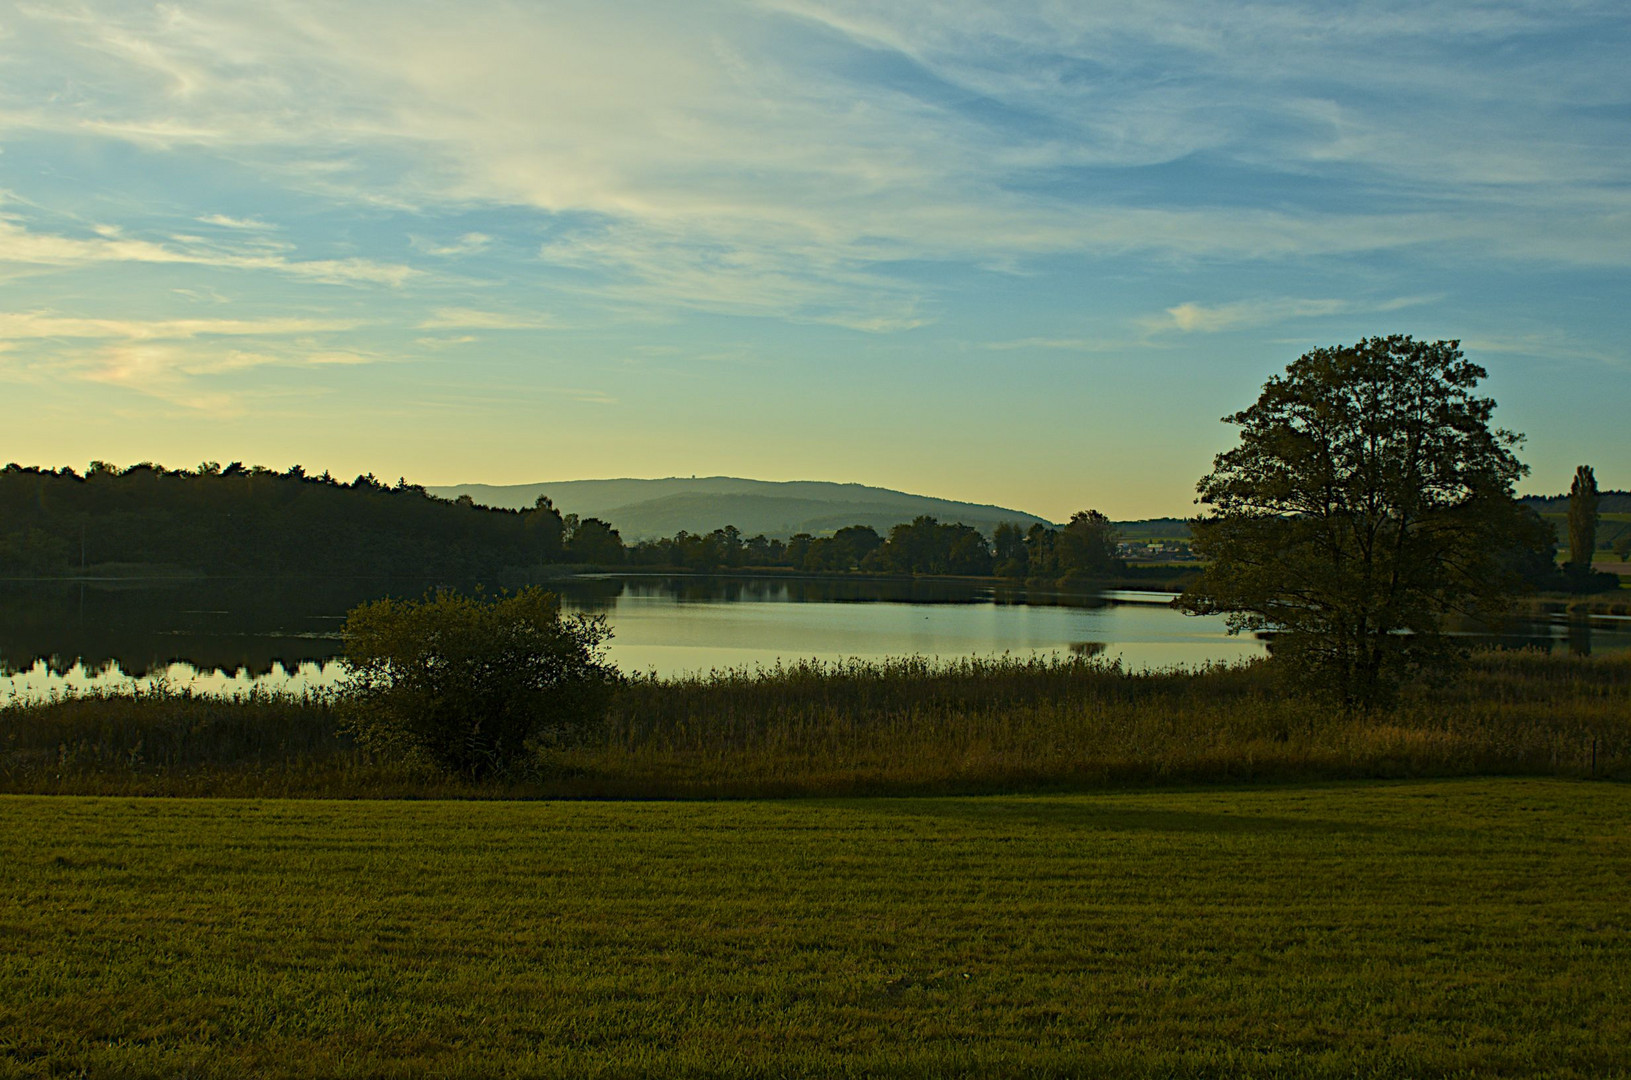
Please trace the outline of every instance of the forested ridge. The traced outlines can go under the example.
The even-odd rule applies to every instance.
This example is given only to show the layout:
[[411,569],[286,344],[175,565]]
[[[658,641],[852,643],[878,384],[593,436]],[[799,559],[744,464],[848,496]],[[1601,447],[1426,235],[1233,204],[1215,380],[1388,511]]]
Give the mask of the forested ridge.
[[0,471],[0,577],[152,572],[289,577],[344,575],[480,577],[565,563],[705,570],[770,567],[807,571],[1101,579],[1119,571],[1113,525],[1100,513],[1084,510],[1062,528],[1000,524],[991,539],[971,525],[921,516],[882,533],[865,524],[839,529],[833,536],[747,537],[732,526],[625,546],[617,531],[602,520],[561,514],[545,497],[526,510],[479,506],[467,496],[446,500],[400,478],[393,486],[366,474],[347,483],[295,467],[283,472],[235,463],[174,470],[147,462],[124,468],[95,461],[84,473],[10,465]]
[[404,481],[389,486],[368,475],[343,484],[327,474],[309,476],[297,465],[286,472],[207,463],[193,470],[172,470],[146,463],[122,469],[95,462],[82,476],[71,469],[46,470],[9,465],[0,473],[0,574],[48,576],[132,565],[217,574],[303,575],[484,574],[510,567],[536,566],[590,555],[597,530],[590,527],[574,546],[561,515],[546,505],[523,511],[492,509],[438,498]]

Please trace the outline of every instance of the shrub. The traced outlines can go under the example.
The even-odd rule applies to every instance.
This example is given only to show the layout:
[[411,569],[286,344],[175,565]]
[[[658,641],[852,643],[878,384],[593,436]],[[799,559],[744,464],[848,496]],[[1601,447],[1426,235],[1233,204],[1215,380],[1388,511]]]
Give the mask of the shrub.
[[338,702],[345,725],[371,750],[423,760],[445,771],[476,778],[509,772],[539,744],[568,742],[602,719],[618,674],[605,658],[605,643],[611,634],[602,616],[562,615],[558,596],[533,586],[512,594],[468,596],[442,589],[420,601],[380,600],[351,609],[344,626],[345,660],[350,672],[340,686]]

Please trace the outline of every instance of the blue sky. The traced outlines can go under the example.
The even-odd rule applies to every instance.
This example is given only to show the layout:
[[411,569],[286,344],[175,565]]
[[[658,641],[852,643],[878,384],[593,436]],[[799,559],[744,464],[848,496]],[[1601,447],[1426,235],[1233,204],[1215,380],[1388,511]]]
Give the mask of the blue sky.
[[855,481],[1066,516],[1085,506],[1122,518],[1191,512],[1194,481],[1234,436],[1217,418],[1250,403],[1264,380],[1308,348],[1394,332],[1457,339],[1487,369],[1502,424],[1527,433],[1528,491],[1562,491],[1577,463],[1593,463],[1603,486],[1630,487],[1631,13],[1623,3],[1240,4],[766,0],[758,3],[262,3],[0,4],[0,371],[6,402],[0,457],[32,464],[234,461],[444,483],[704,474]]

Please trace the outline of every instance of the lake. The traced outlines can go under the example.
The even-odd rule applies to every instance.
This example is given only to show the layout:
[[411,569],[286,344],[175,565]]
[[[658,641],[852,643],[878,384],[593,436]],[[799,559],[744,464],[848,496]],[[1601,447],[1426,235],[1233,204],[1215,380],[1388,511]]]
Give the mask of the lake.
[[[1227,662],[1264,654],[1263,640],[1226,635],[1222,618],[1187,616],[1171,608],[1168,594],[1125,591],[1072,595],[972,582],[596,575],[549,582],[568,610],[605,614],[612,628],[611,658],[624,671],[667,675],[813,658],[828,660],[913,655],[947,658],[1003,654],[1097,654],[1136,668]],[[426,582],[329,580],[295,582],[225,581],[170,583],[90,582],[0,582],[0,698],[162,681],[207,692],[233,692],[257,686],[295,691],[329,685],[341,675],[339,631],[348,608],[377,596],[423,596]],[[1523,623],[1488,641],[1553,649],[1631,650],[1631,619],[1580,624]]]

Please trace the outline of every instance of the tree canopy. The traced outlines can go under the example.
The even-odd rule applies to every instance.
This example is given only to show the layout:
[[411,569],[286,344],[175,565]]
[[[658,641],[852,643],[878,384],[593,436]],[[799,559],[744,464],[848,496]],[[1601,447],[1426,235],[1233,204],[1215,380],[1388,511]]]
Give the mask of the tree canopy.
[[422,760],[448,772],[476,777],[508,771],[544,742],[570,740],[601,718],[612,687],[620,676],[606,658],[605,642],[611,635],[602,616],[562,615],[558,596],[535,587],[500,596],[464,595],[444,590],[419,601],[377,600],[350,610],[344,629],[347,676],[339,688],[339,706],[349,728],[374,750]]
[[1272,631],[1277,660],[1308,684],[1354,705],[1373,705],[1413,671],[1445,663],[1455,654],[1444,630],[1448,613],[1498,611],[1518,584],[1514,552],[1541,550],[1551,543],[1550,528],[1514,498],[1512,485],[1527,470],[1514,455],[1522,436],[1490,426],[1495,402],[1474,392],[1486,371],[1465,359],[1456,341],[1420,342],[1403,335],[1309,351],[1266,383],[1255,404],[1224,419],[1239,428],[1240,445],[1217,456],[1212,471],[1198,482],[1199,502],[1211,509],[1192,523],[1193,549],[1210,564],[1182,599],[1190,612],[1227,614],[1231,631]]
[[118,564],[165,566],[212,574],[300,577],[335,575],[473,576],[560,562],[619,561],[623,546],[609,526],[593,519],[574,523],[571,532],[548,500],[526,511],[478,507],[470,500],[443,500],[402,479],[392,486],[366,474],[346,483],[293,466],[287,472],[206,461],[195,469],[172,470],[147,462],[122,469],[95,461],[85,473],[8,465],[0,471],[0,575],[54,576]]

